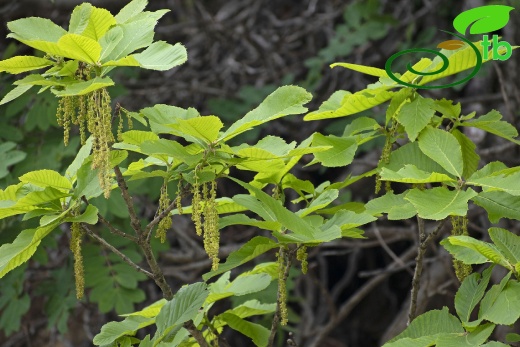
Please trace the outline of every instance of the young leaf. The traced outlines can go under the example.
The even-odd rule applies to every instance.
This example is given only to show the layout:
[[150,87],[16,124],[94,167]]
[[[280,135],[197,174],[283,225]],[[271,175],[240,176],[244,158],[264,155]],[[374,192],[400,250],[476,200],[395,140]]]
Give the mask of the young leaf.
[[425,172],[435,172],[445,174],[449,173],[441,166],[424,154],[420,149],[417,141],[413,143],[408,143],[394,151],[390,155],[389,163],[382,166],[393,171],[398,171],[407,165],[412,165]]
[[502,121],[502,116],[497,110],[493,110],[488,113],[476,119],[472,119],[461,123],[462,126],[475,127],[503,138],[520,145],[520,141],[513,139],[518,136],[518,132],[516,128],[512,125],[505,121]]
[[419,147],[423,153],[442,166],[445,170],[459,178],[462,177],[463,169],[463,161],[461,148],[456,138],[451,134],[442,130],[428,127],[419,135]]
[[520,285],[517,281],[509,280],[502,291],[498,295],[491,306],[482,311],[482,318],[496,324],[507,325],[514,324],[520,317]]
[[134,55],[133,56],[142,68],[163,71],[169,70],[174,67],[185,63],[187,59],[187,52],[184,46],[179,43],[172,45],[163,41],[158,41],[153,43],[142,52]]
[[157,331],[153,340],[157,343],[161,341],[172,331],[179,327],[184,323],[194,318],[204,303],[209,293],[207,289],[206,283],[198,282],[181,288],[175,295],[173,299],[164,305],[156,318]]
[[45,41],[57,43],[60,38],[68,32],[50,20],[37,17],[28,17],[9,22],[7,24],[8,29],[12,32],[7,36],[18,40],[41,41]]
[[21,85],[16,87],[10,91],[4,96],[0,102],[0,105],[2,105],[17,98],[29,90],[32,86],[33,85]]
[[500,252],[505,256],[510,263],[515,264],[520,263],[520,236],[516,235],[509,231],[501,228],[494,227],[489,229],[488,231],[491,239]]
[[267,346],[270,333],[268,329],[261,325],[247,321],[231,313],[225,312],[218,316],[218,317],[223,320],[233,329],[247,336],[252,339],[253,343],[258,347],[263,347]]
[[278,118],[289,115],[305,113],[308,109],[302,106],[311,100],[312,95],[302,88],[295,86],[282,86],[269,95],[258,107],[248,113],[242,118],[231,125],[217,140],[224,142],[256,126]]
[[319,133],[313,134],[312,146],[330,146],[331,148],[324,151],[315,153],[315,159],[310,165],[316,161],[321,162],[324,167],[336,167],[345,166],[351,163],[353,159],[358,146],[355,139],[352,137],[339,137],[332,135],[325,136]]
[[33,56],[18,56],[0,61],[0,72],[6,72],[12,74],[16,74],[24,72],[42,68],[54,64],[54,62],[47,59]]
[[104,63],[111,61],[116,61],[130,54],[136,50],[142,48],[147,47],[153,42],[154,30],[157,21],[152,19],[145,19],[137,21],[117,25],[122,29],[123,35],[122,39],[117,43],[110,54],[107,54],[102,63]]
[[113,343],[119,338],[123,336],[128,335],[132,336],[140,329],[150,325],[154,323],[155,318],[150,318],[139,316],[131,316],[126,318],[120,322],[110,322],[106,324],[102,327],[100,332],[94,337],[93,342],[94,345],[99,346],[111,345]]
[[520,196],[520,185],[518,185],[520,178],[520,172],[516,172],[508,175],[504,174],[498,174],[498,172],[489,176],[481,177],[473,179],[472,177],[468,178],[467,184],[483,187],[485,191],[497,191],[495,190],[503,191],[511,195],[516,196]]
[[508,262],[507,258],[503,255],[495,245],[472,238],[472,237],[462,235],[460,236],[452,236],[448,237],[449,242],[454,245],[462,246],[476,251],[487,258],[492,262],[500,265],[512,271],[512,265]]
[[230,270],[243,264],[274,248],[279,247],[279,244],[268,238],[260,236],[256,236],[247,242],[239,249],[231,253],[224,264],[220,264],[218,270],[207,273],[201,277],[206,281],[215,276]]
[[452,131],[452,135],[456,138],[460,145],[462,153],[463,165],[463,177],[466,178],[470,177],[478,168],[478,164],[480,160],[480,156],[476,152],[476,146],[466,135],[456,129]]
[[463,324],[469,322],[471,314],[474,309],[480,301],[483,298],[489,282],[493,266],[491,266],[482,272],[482,278],[479,273],[474,273],[464,279],[457,292],[455,298],[455,306],[457,313]]
[[[353,94],[345,93],[338,108],[332,110],[328,109],[321,109],[307,114],[303,119],[307,121],[312,120],[317,120],[342,117],[354,114],[372,108],[389,100],[393,95],[395,93],[388,90],[392,87],[386,86],[374,89],[364,89]],[[334,97],[340,95],[335,93]]]
[[388,77],[388,76],[387,72],[383,69],[381,69],[373,67],[361,65],[348,63],[334,63],[329,66],[332,68],[339,66],[352,70],[366,74],[378,77]]
[[439,243],[456,259],[461,261],[466,264],[483,264],[489,261],[488,259],[480,253],[473,249],[465,247],[459,245],[455,245],[451,243],[449,238],[446,238]]
[[202,116],[185,120],[181,119],[177,120],[177,122],[167,126],[176,130],[175,135],[183,137],[188,141],[195,142],[202,144],[209,144],[217,139],[219,132],[223,125],[222,121],[217,116]]
[[418,135],[430,122],[435,112],[433,108],[433,100],[421,97],[417,97],[415,100],[402,106],[396,116],[397,121],[404,126],[406,132],[411,142],[414,142]]
[[396,195],[390,192],[382,196],[371,200],[365,205],[366,211],[364,212],[374,215],[379,215],[382,213],[388,213],[388,220],[400,220],[407,219],[411,218],[417,214],[414,206],[408,201],[404,199],[406,193]]
[[99,8],[93,6],[89,14],[88,24],[86,28],[78,34],[92,39],[93,40],[98,41],[104,36],[111,26],[116,25],[116,20],[110,12],[105,9]]
[[456,182],[456,180],[444,174],[436,173],[437,172],[429,173],[418,169],[413,165],[405,165],[403,168],[396,172],[383,167],[380,173],[381,179],[385,181],[390,181],[397,182],[418,184],[422,183],[445,182]]
[[71,182],[66,178],[61,175],[57,172],[52,170],[39,170],[27,173],[19,177],[20,181],[24,183],[31,183],[35,185],[43,188],[48,187],[52,187],[61,190],[69,191],[72,187]]
[[57,44],[58,48],[66,52],[63,56],[70,58],[75,59],[91,64],[98,64],[101,53],[102,48],[100,44],[95,40],[88,37],[83,36],[75,34],[67,34],[62,36],[59,40]]
[[62,90],[52,90],[52,92],[58,96],[62,97],[67,96],[73,96],[84,95],[96,90],[99,89],[114,85],[114,82],[108,77],[96,77],[88,81],[78,82],[74,83],[67,86]]
[[113,51],[117,47],[118,43],[122,40],[124,35],[123,30],[120,26],[115,26],[108,30],[105,34],[99,41],[100,46],[101,44],[102,51],[101,49],[100,61],[104,61]]
[[75,7],[71,15],[69,23],[69,28],[68,32],[75,34],[80,34],[86,29],[89,24],[89,20],[93,6],[88,3],[83,3]]
[[143,11],[148,3],[148,0],[132,0],[132,1],[123,7],[120,11],[115,17],[117,21],[117,23],[121,24],[126,22],[130,20],[137,15]]
[[471,189],[463,190],[452,190],[442,187],[431,188],[433,189],[421,190],[416,188],[411,190],[406,194],[405,199],[411,202],[416,209],[419,216],[424,219],[441,220],[449,216],[464,216],[467,214],[468,206],[468,200],[477,195],[477,193]]
[[60,224],[61,220],[67,212],[67,210],[60,215],[60,218],[49,224],[35,229],[26,229],[21,232],[12,243],[7,243],[0,246],[0,278],[15,268],[29,260],[34,253],[44,237],[46,236]]
[[489,220],[493,223],[498,223],[501,218],[506,218],[520,220],[520,196],[513,196],[507,193],[499,191],[490,191],[488,192],[482,192],[472,199],[475,204],[482,207],[487,211]]

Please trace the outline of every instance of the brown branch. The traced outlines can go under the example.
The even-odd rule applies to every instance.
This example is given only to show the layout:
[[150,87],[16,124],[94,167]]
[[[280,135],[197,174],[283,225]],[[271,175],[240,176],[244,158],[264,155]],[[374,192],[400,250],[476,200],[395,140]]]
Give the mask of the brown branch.
[[[394,262],[387,266],[388,271],[374,277],[367,282],[353,295],[343,304],[341,306],[335,319],[329,321],[326,325],[317,327],[310,333],[313,337],[311,341],[308,345],[308,347],[315,347],[322,346],[323,341],[329,333],[347,317],[350,313],[363,299],[367,295],[389,276],[394,272],[390,271],[400,266],[398,263]],[[416,253],[416,247],[412,246],[399,257],[401,262],[405,263],[413,257]]]
[[416,316],[417,299],[420,286],[420,277],[422,272],[423,266],[423,261],[426,250],[429,243],[438,233],[442,228],[444,224],[445,219],[440,222],[437,226],[436,229],[427,236],[426,237],[426,233],[423,219],[417,216],[419,231],[419,245],[416,260],[416,264],[412,282],[411,296],[410,305],[408,316],[408,320],[407,324],[409,325]]
[[[137,237],[128,234],[122,231],[115,227],[108,221],[99,213],[97,215],[99,220],[110,230],[110,232],[114,234],[130,240],[136,243],[138,242],[138,241]],[[90,204],[88,200],[87,200],[85,196],[82,196],[82,200],[88,205]]]
[[120,257],[125,262],[138,271],[153,279],[154,279],[154,274],[153,274],[139,266],[124,254],[101,237],[94,233],[88,226],[81,222],[82,229],[83,228],[89,236],[93,238]]
[[126,205],[130,216],[131,224],[132,227],[138,236],[142,233],[140,220],[137,215],[134,207],[132,198],[129,193],[128,187],[121,172],[119,167],[116,165],[114,169],[118,185],[121,191],[121,193]]
[[202,332],[197,329],[192,320],[187,321],[189,322],[184,323],[183,327],[188,330],[188,331],[193,337],[196,340],[200,347],[210,347],[203,336]]

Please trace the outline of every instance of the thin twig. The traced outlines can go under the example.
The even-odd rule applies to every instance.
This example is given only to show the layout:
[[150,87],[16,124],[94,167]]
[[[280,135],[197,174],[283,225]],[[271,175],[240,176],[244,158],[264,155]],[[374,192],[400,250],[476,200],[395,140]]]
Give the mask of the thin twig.
[[129,258],[101,237],[94,233],[88,226],[83,223],[81,223],[82,228],[85,230],[87,234],[96,240],[104,246],[109,249],[117,255],[124,261],[138,271],[153,279],[154,279],[154,275],[150,272],[144,269],[135,263]]
[[435,230],[428,235],[426,233],[423,219],[417,216],[419,231],[419,245],[416,260],[416,264],[414,274],[412,281],[411,298],[407,324],[409,325],[416,316],[417,299],[420,286],[420,277],[422,272],[423,266],[423,261],[426,250],[429,243],[438,233],[442,228],[443,224],[444,226],[445,219],[440,222],[437,226]]
[[202,332],[197,329],[192,320],[187,321],[189,322],[184,323],[184,328],[188,330],[188,331],[193,337],[196,340],[200,347],[210,347],[203,336]]
[[141,225],[140,220],[137,215],[134,207],[132,198],[129,193],[128,187],[120,170],[117,164],[114,168],[114,170],[119,188],[120,188],[122,196],[128,209],[129,215],[130,215],[131,225],[137,235],[141,235]]
[[144,233],[146,236],[147,241],[149,241],[151,237],[151,232],[154,226],[158,224],[161,220],[168,216],[168,215],[176,206],[176,202],[177,201],[173,200],[168,207],[154,218],[146,227]]
[[[136,243],[138,241],[137,237],[128,234],[122,231],[115,227],[108,221],[99,213],[97,215],[99,220],[114,234],[130,240]],[[89,205],[89,201],[87,200],[85,196],[82,196],[82,200],[88,205]]]

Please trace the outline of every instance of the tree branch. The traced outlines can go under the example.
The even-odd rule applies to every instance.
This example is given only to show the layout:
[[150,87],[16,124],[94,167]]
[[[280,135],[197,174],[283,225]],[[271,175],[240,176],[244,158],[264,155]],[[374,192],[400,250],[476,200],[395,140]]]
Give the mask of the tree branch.
[[201,347],[210,347],[203,336],[202,332],[197,329],[192,320],[187,321],[189,322],[184,323],[183,327],[187,329],[189,333],[190,333],[200,346]]
[[128,190],[128,186],[127,186],[123,176],[117,164],[114,168],[114,170],[119,188],[120,188],[122,196],[127,206],[130,217],[132,227],[138,236],[142,233],[140,219],[138,218],[134,208],[132,197],[130,195]]
[[81,223],[82,228],[85,230],[88,235],[96,240],[104,246],[109,249],[117,255],[124,261],[132,267],[138,271],[153,279],[155,275],[144,269],[135,263],[129,258],[101,237],[94,233],[88,226],[83,223]]
[[444,224],[445,220],[443,220],[437,225],[436,229],[427,236],[425,230],[424,221],[421,217],[417,217],[419,230],[419,245],[416,260],[416,264],[414,273],[412,281],[411,298],[407,324],[409,325],[416,316],[417,299],[420,286],[420,277],[422,272],[424,255],[425,255],[427,247],[430,242],[438,233],[442,228]]

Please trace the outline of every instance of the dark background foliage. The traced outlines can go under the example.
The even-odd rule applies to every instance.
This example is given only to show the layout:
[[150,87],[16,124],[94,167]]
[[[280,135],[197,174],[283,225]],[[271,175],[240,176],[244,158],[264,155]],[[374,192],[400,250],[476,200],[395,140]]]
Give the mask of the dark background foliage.
[[[190,57],[185,65],[166,72],[143,72],[127,69],[115,77],[120,86],[112,89],[115,100],[129,110],[137,110],[158,103],[197,108],[202,114],[216,114],[229,123],[242,116],[278,86],[295,83],[306,88],[315,95],[309,109],[314,109],[334,91],[340,89],[355,91],[374,81],[366,76],[340,68],[330,69],[327,64],[340,61],[383,67],[387,58],[395,52],[412,47],[434,48],[438,42],[448,39],[439,29],[451,30],[453,17],[466,9],[490,3],[502,3],[517,7],[509,23],[499,34],[511,44],[520,44],[520,3],[516,1],[379,0],[357,1],[323,0],[249,0],[152,0],[150,10],[168,8],[172,10],[158,23],[156,39],[184,43]],[[292,331],[300,346],[341,347],[378,346],[405,327],[417,230],[415,222],[398,223],[381,220],[366,229],[367,240],[346,239],[329,243],[312,250],[309,255],[309,273],[304,277],[295,272],[291,279],[291,324],[281,337]],[[161,298],[157,287],[118,265],[118,260],[87,242],[85,258],[92,257],[91,275],[87,274],[87,287],[91,283],[88,297],[79,303],[75,298],[67,234],[65,228],[43,243],[34,260],[0,280],[0,346],[87,346],[105,321],[118,319],[116,313],[125,313]],[[4,188],[26,171],[45,168],[64,170],[80,146],[77,140],[65,147],[54,117],[57,102],[53,97],[32,94],[0,108],[0,188]],[[508,61],[487,63],[477,77],[461,87],[424,92],[428,96],[452,99],[463,104],[463,113],[483,114],[494,108],[500,110],[506,119],[517,126],[520,106],[520,60],[516,51]],[[188,218],[178,217],[169,236],[169,246],[155,245],[169,281],[176,289],[186,282],[197,281],[211,266]],[[458,283],[452,272],[450,257],[435,243],[428,252],[419,297],[419,312],[451,304]],[[30,16],[46,17],[65,27],[77,0],[2,0],[0,4],[0,38],[7,35],[7,21]],[[268,134],[299,142],[316,131],[341,134],[346,123],[355,117],[306,123],[298,116],[270,123],[259,131],[247,133],[238,140],[251,143]],[[297,166],[294,175],[318,183],[327,180],[333,182],[376,166],[381,148],[365,147],[349,168],[336,169]],[[478,144],[482,164],[498,159],[510,166],[520,165],[519,148],[501,139],[475,131],[467,134]],[[153,216],[160,181],[145,186],[137,184],[132,187],[144,219]],[[222,258],[256,234],[257,230],[229,228],[223,232]],[[117,193],[108,202],[97,200],[97,206],[124,229],[127,216]],[[340,195],[342,201],[366,201],[375,195],[373,182],[365,181]],[[470,234],[485,238],[489,224],[482,209],[470,205]],[[15,218],[0,221],[0,244],[11,241],[19,231],[32,225]],[[4,38],[0,42],[0,53],[4,59],[16,54],[34,54],[30,49]],[[111,283],[111,289],[132,288],[108,298],[101,293],[95,278]],[[90,3],[116,12],[128,1],[98,0]],[[3,73],[0,77],[0,95],[7,93],[14,78]],[[233,346],[246,346],[247,342],[234,333],[226,337]],[[219,195],[231,196],[236,188],[220,184]],[[363,114],[382,119],[385,109],[377,108]],[[118,247],[138,260],[139,255],[127,244]],[[501,226],[518,233],[520,226],[503,221]],[[406,262],[396,260],[400,255]],[[280,337],[280,346],[286,345]]]

